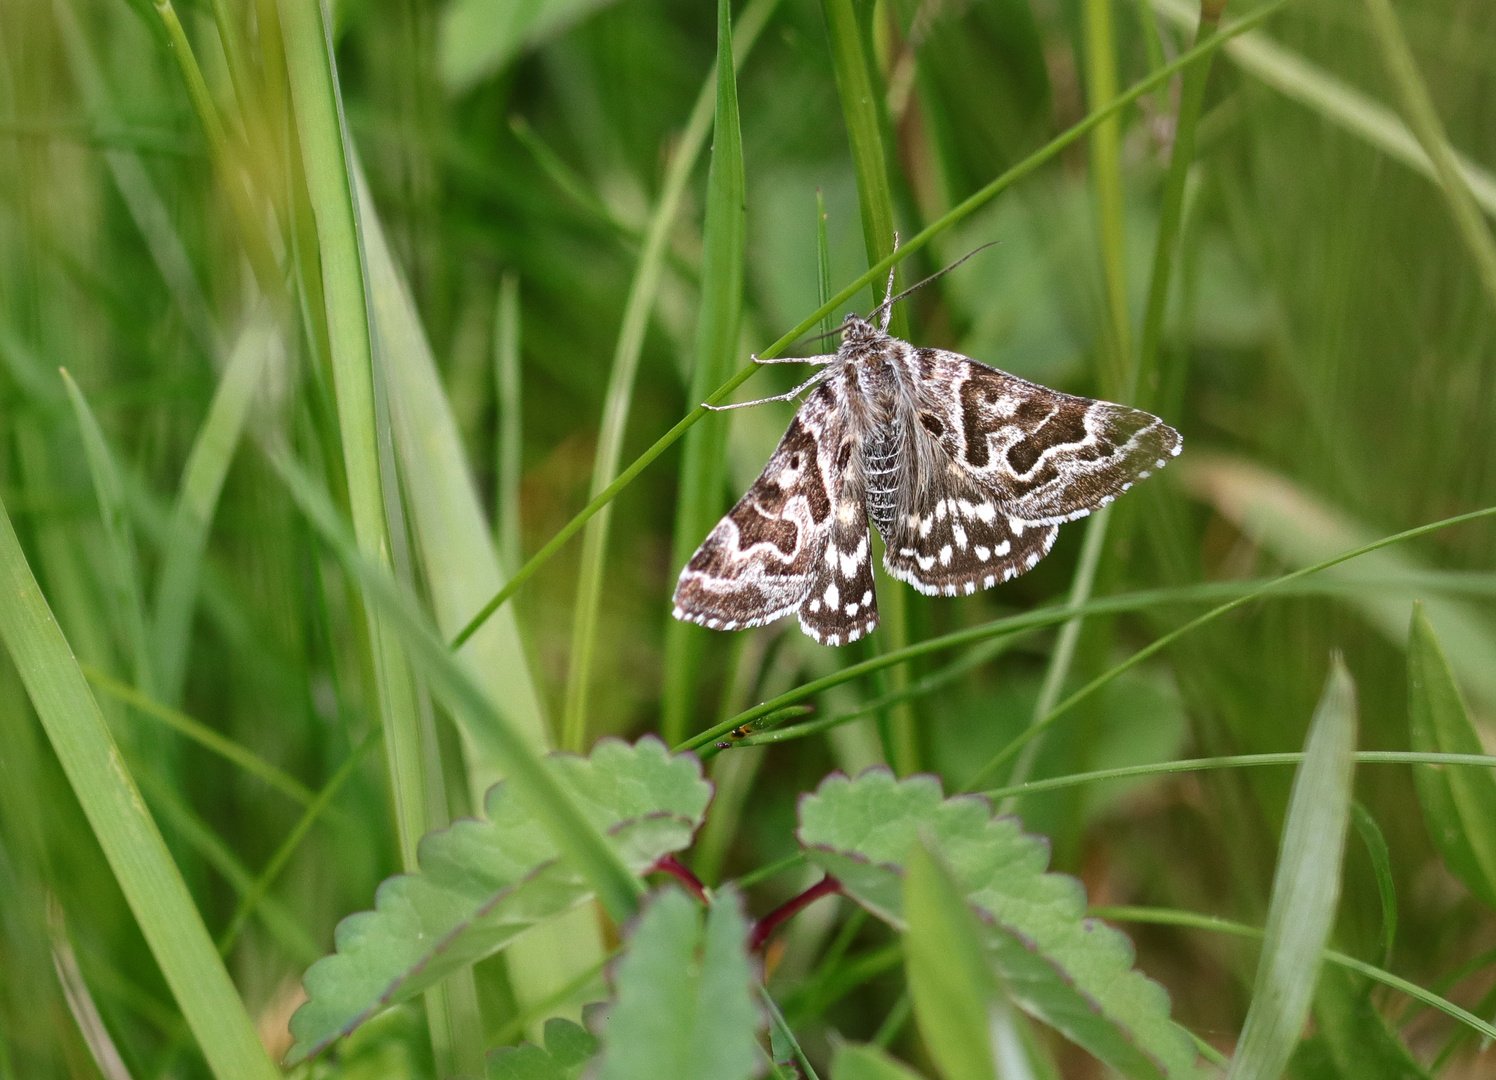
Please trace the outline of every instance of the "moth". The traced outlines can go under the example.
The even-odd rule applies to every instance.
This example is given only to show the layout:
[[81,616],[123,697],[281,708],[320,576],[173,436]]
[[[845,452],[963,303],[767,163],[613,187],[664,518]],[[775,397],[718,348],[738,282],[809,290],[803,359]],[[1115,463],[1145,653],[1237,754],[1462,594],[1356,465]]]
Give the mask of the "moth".
[[1051,550],[1060,524],[1078,519],[1105,505],[1181,452],[1182,436],[1155,415],[1118,404],[1056,392],[950,351],[917,347],[888,334],[892,278],[880,323],[847,314],[836,354],[761,362],[814,364],[822,370],[788,393],[724,409],[808,395],[758,480],[712,530],[680,574],[673,598],[675,618],[722,630],[753,628],[796,612],[803,632],[830,647],[854,642],[878,627],[869,523],[883,537],[886,572],[927,595],[969,595],[1025,573]]

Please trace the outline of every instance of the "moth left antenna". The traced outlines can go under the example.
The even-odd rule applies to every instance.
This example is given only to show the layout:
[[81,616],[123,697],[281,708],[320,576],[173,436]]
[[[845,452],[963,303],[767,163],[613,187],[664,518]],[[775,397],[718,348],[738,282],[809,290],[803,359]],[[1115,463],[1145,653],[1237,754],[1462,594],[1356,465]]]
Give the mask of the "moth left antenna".
[[[896,264],[890,268],[885,293],[885,300],[878,310],[883,310],[883,315],[879,329],[886,332],[891,320],[892,304],[894,300],[893,291],[895,282]],[[896,254],[899,246],[899,235],[896,230],[893,234],[893,253]]]

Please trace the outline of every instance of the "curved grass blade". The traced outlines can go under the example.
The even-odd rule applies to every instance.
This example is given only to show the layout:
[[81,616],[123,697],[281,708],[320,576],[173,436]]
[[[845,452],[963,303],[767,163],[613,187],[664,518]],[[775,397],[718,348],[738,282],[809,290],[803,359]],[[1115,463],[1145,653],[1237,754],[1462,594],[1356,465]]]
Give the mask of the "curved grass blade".
[[0,585],[8,600],[0,606],[0,632],[45,731],[152,952],[217,1080],[272,1080],[280,1075],[269,1059],[164,842],[122,760],[67,643],[27,563],[4,506],[0,502]]
[[[1214,38],[1201,43],[1113,99],[1105,108],[1091,114],[1006,171],[902,244],[899,249],[877,262],[758,355],[766,359],[780,357],[792,344],[870,283],[884,277],[891,268],[922,249],[937,236],[981,208],[1007,188],[1040,168],[1103,122],[1237,36],[1257,26],[1288,5],[1291,0],[1272,0],[1224,29]],[[670,446],[711,411],[699,404],[622,471],[517,571],[506,587],[494,595],[452,641],[452,647],[459,647],[542,566]],[[759,369],[750,363],[708,397],[706,404],[721,404]],[[745,30],[747,12],[739,27]]]
[[[1398,906],[1390,853],[1385,837],[1370,812],[1359,802],[1352,802],[1352,819],[1365,847],[1375,875],[1381,907],[1382,923],[1381,927],[1382,949],[1380,960],[1382,968],[1390,967],[1397,932]],[[1490,762],[1496,767],[1496,757]]]
[[[746,192],[734,66],[719,63],[712,152],[708,178],[701,278],[701,297],[688,401],[701,402],[730,375],[737,354],[743,297],[746,238]],[[683,566],[722,511],[728,417],[718,413],[692,428],[684,440],[670,563],[671,570]],[[695,696],[696,674],[702,648],[710,632],[694,624],[670,617],[666,623],[661,721],[661,735],[669,745],[684,739]],[[718,57],[733,55],[729,0],[718,0]]]
[[197,599],[198,578],[210,526],[227,473],[237,449],[251,405],[272,354],[284,348],[270,313],[262,309],[249,318],[233,347],[206,416],[189,452],[165,544],[156,588],[151,633],[154,662],[159,673],[158,698],[167,706],[179,704],[189,656],[192,621]]
[[[1415,787],[1433,843],[1449,868],[1483,904],[1496,909],[1496,778],[1492,774],[1435,766],[1414,769]],[[1483,754],[1482,742],[1474,729],[1438,638],[1421,603],[1414,605],[1407,660],[1410,742],[1414,750],[1466,754]]]
[[98,503],[109,555],[109,587],[114,608],[122,630],[121,636],[129,650],[136,685],[148,695],[154,696],[156,684],[148,633],[138,556],[125,498],[119,467],[98,422],[81,391],[66,368],[60,370],[79,428]]
[[[1362,138],[1370,145],[1429,178],[1438,180],[1435,168],[1424,149],[1395,112],[1261,33],[1246,33],[1226,47],[1226,54],[1237,66],[1331,122]],[[1496,176],[1456,151],[1455,165],[1486,215],[1496,215]],[[1180,27],[1193,26],[1199,10],[1188,0],[1150,0],[1154,9]]]
[[1189,1077],[1197,1075],[1196,1052],[1187,1034],[1170,1020],[1168,994],[1132,967],[1133,948],[1124,935],[1085,917],[1084,888],[1074,879],[1044,871],[1049,858],[1044,842],[1021,832],[1015,818],[993,816],[990,802],[974,795],[943,799],[937,779],[924,775],[897,782],[887,770],[873,769],[852,780],[834,774],[801,801],[798,837],[807,857],[839,881],[847,893],[869,911],[902,930],[907,922],[900,879],[912,843],[923,838],[952,869],[963,893],[981,916],[984,946],[1015,1004],[1129,1077]]
[[922,1080],[921,1076],[874,1045],[844,1043],[837,1047],[831,1069],[831,1080]]
[[[315,1053],[386,1007],[405,1000],[501,948],[538,923],[573,908],[593,894],[584,872],[550,837],[540,815],[517,785],[506,782],[489,789],[482,820],[465,819],[421,839],[419,871],[388,879],[378,888],[375,911],[350,916],[338,925],[336,954],[315,963],[303,977],[309,1000],[292,1018],[293,1062]],[[615,856],[635,874],[690,843],[711,795],[695,759],[670,756],[660,741],[648,736],[633,747],[614,739],[600,742],[589,758],[552,754],[542,766],[606,841]]]
[[1339,897],[1343,854],[1349,823],[1357,726],[1355,686],[1337,654],[1308,733],[1304,759],[1296,775],[1290,797],[1252,998],[1227,1080],[1279,1080],[1299,1040],[1309,1010]]

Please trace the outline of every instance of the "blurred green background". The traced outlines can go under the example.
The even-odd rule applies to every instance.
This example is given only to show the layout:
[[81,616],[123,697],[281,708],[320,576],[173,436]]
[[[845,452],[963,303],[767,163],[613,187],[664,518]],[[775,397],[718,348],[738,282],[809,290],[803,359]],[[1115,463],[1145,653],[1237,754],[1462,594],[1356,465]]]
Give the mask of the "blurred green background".
[[[6,0],[0,22],[0,497],[268,1047],[282,1054],[301,973],[401,861],[358,592],[300,515],[262,450],[288,444],[347,506],[312,230],[274,0]],[[681,136],[700,94],[711,105],[716,13],[702,0],[345,0],[333,13],[343,119],[367,180],[364,231],[381,234],[405,287],[369,269],[389,383],[380,386],[396,571],[431,604],[447,636],[587,502],[625,312],[652,229],[664,236],[632,388],[617,416],[626,464],[690,409],[709,153]],[[1496,502],[1496,280],[1479,272],[1496,196],[1496,7],[1482,0],[1399,3],[1400,24],[1480,210],[1471,233],[1397,115],[1400,99],[1362,0],[1297,0],[1215,58],[1187,180],[1152,407],[1186,436],[1181,461],[1118,504],[1097,572],[1097,593],[1274,575],[1392,532]],[[1483,519],[1342,567],[1319,593],[1258,602],[1198,632],[1075,710],[1042,745],[1034,777],[1190,756],[1298,750],[1333,649],[1343,650],[1360,692],[1362,749],[1408,749],[1403,649],[1413,598],[1425,597],[1487,747],[1496,748],[1495,526]],[[998,241],[907,302],[911,336],[1067,391],[1097,395],[1143,323],[1179,81],[1122,112],[1111,211],[1093,143],[1077,142],[904,264],[906,282]],[[70,959],[131,1076],[207,1074],[8,659],[0,663],[0,1077],[96,1076],[97,1043],[58,977]],[[1092,0],[885,1],[856,5],[876,88],[897,227],[910,236],[1095,107]],[[748,226],[740,362],[818,306],[817,193],[824,199],[830,285],[836,290],[868,267],[852,158],[820,3],[758,0],[761,29],[738,75]],[[1161,904],[1261,924],[1290,773],[1263,768],[1085,788],[1024,799],[1017,811],[1099,904]],[[677,443],[612,504],[583,739],[659,731],[674,544],[680,461]],[[1390,969],[1491,1017],[1493,972],[1496,918],[1441,861],[1403,765],[1362,768],[1356,793],[1386,837],[1400,909]],[[835,767],[851,772],[884,759],[875,718],[820,738],[722,755],[712,766],[720,791],[696,864],[710,880],[742,874],[793,852],[794,800]],[[576,541],[544,566],[494,624],[484,654],[490,689],[537,743],[561,744],[582,546]],[[1055,638],[1031,634],[910,707],[919,763],[956,788],[1030,721]],[[832,987],[817,962],[827,947],[872,953],[888,936],[836,900],[799,919],[772,960],[774,987],[817,1055],[833,1030],[867,1039],[899,993],[896,972],[869,969]],[[869,654],[815,647],[788,623],[740,635],[704,635],[684,721],[689,731]],[[1142,927],[1139,964],[1171,990],[1180,1022],[1228,1049],[1249,998],[1255,953],[1247,945],[1190,931]],[[1087,526],[1075,524],[1027,577],[974,598],[906,601],[912,641],[1066,596]],[[1196,10],[1185,0],[1103,0],[1118,86],[1130,86],[1189,46]],[[384,1018],[307,1075],[426,1076],[435,1068],[418,1007]],[[421,695],[431,825],[469,811],[493,773]],[[1324,990],[1396,1021],[1413,1052],[1451,1077],[1496,1076],[1447,1019],[1352,985]],[[525,1007],[576,969],[538,954],[479,965],[477,988],[486,1032],[512,1040]],[[1085,624],[1069,673],[1075,687],[1195,612],[1179,604]],[[1367,849],[1352,839],[1335,946],[1378,963],[1384,910]],[[752,481],[789,419],[786,403],[731,414],[718,512]],[[1303,1075],[1365,1076],[1323,1035],[1292,1066]],[[248,768],[182,734],[178,709],[249,754]],[[883,691],[867,679],[821,695],[826,716]],[[168,29],[178,19],[203,79],[195,102]],[[90,448],[59,368],[72,375],[103,436]],[[759,914],[809,881],[780,878],[751,894]],[[799,368],[758,374],[739,398],[788,389]],[[1058,1051],[1063,1076],[1101,1075],[1078,1051]],[[672,169],[686,181],[674,212],[659,211]],[[331,797],[293,833],[330,780]]]

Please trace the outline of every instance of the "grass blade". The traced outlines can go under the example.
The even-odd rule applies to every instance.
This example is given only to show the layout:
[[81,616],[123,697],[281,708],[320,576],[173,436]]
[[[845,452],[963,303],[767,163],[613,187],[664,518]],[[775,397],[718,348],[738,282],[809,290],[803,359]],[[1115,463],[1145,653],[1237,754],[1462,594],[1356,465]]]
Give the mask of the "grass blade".
[[512,270],[501,278],[495,321],[495,386],[499,412],[495,462],[498,479],[496,498],[496,528],[498,552],[503,572],[509,575],[523,562],[520,491],[523,468],[522,358],[520,345],[521,325],[519,278]]
[[148,695],[156,695],[156,685],[140,578],[139,562],[119,468],[98,422],[81,391],[66,369],[62,369],[62,377],[79,426],[102,520],[110,561],[109,584],[117,617],[121,621],[124,640],[129,649],[136,686]]
[[1286,817],[1253,994],[1227,1080],[1278,1080],[1297,1044],[1312,1001],[1321,959],[1333,922],[1341,884],[1341,866],[1349,821],[1357,725],[1354,683],[1337,654],[1308,733],[1303,763],[1296,774]]
[[[1125,265],[1125,231],[1120,170],[1120,115],[1113,114],[1096,126],[1090,135],[1090,174],[1097,202],[1098,224],[1110,334],[1105,339],[1098,358],[1098,371],[1102,395],[1117,401],[1129,383],[1131,335]],[[1114,100],[1117,94],[1116,53],[1111,0],[1085,0],[1084,9],[1086,79],[1090,110],[1095,114]]]
[[1390,853],[1385,837],[1370,812],[1359,801],[1352,804],[1353,821],[1365,847],[1376,879],[1382,914],[1382,950],[1380,961],[1382,968],[1390,967],[1397,932],[1398,906]]
[[[1225,46],[1226,55],[1237,65],[1270,86],[1362,139],[1387,155],[1431,179],[1438,180],[1435,166],[1417,139],[1393,111],[1261,33],[1245,33]],[[1454,153],[1454,164],[1484,213],[1496,216],[1496,176],[1461,154]],[[1189,0],[1151,0],[1154,9],[1177,25],[1187,27],[1195,24],[1196,10]]]
[[152,651],[159,676],[157,690],[161,701],[170,706],[180,702],[189,657],[192,622],[197,598],[198,576],[211,522],[253,400],[270,357],[283,348],[278,331],[265,311],[253,315],[238,337],[186,463],[162,557],[153,608]]
[[[1436,766],[1415,769],[1414,780],[1431,837],[1449,869],[1487,906],[1496,908],[1496,778],[1491,774]],[[1408,649],[1408,701],[1410,741],[1415,750],[1467,754],[1482,754],[1482,744],[1468,714],[1448,662],[1422,604],[1415,604]]]
[[[746,240],[746,197],[735,71],[719,59],[733,55],[731,20],[728,0],[718,0],[718,43],[717,90],[711,163],[708,177],[699,316],[688,401],[699,403],[730,375],[737,353],[742,305]],[[685,436],[672,544],[671,570],[683,566],[722,510],[728,416],[715,414],[696,426]],[[686,735],[695,695],[697,667],[709,630],[671,617],[666,624],[661,725],[662,738],[672,746]]]
[[[663,270],[668,237],[676,218],[693,166],[705,142],[712,121],[717,82],[715,69],[702,88],[682,135],[674,147],[631,285],[616,346],[605,397],[590,492],[595,502],[616,482],[624,432],[645,334]],[[578,753],[586,746],[586,715],[611,513],[601,506],[584,535],[560,744],[562,749]],[[753,0],[741,17],[733,59],[739,66],[757,38],[778,0]]]
[[[356,192],[353,153],[345,122],[326,5],[305,0],[282,0],[279,8],[307,190],[315,220],[341,454],[357,546],[362,556],[379,566],[393,568],[405,535],[391,446],[386,376],[375,364],[364,226]],[[374,604],[365,604],[374,685],[369,688],[380,712],[402,864],[407,871],[416,868],[418,838],[445,821],[445,797],[436,740],[398,635]],[[483,1046],[469,974],[451,987],[436,986],[427,993],[427,1017],[440,1069],[473,1071],[481,1066]]]
[[1496,241],[1476,202],[1468,181],[1461,173],[1457,159],[1389,0],[1365,0],[1374,31],[1414,134],[1430,160],[1458,230],[1475,264],[1478,275],[1492,304],[1496,306]]
[[0,502],[0,581],[8,601],[0,606],[0,632],[60,762],[158,964],[217,1080],[271,1080],[280,1075],[266,1054],[186,888],[105,725],[104,719],[27,563],[5,508]]

